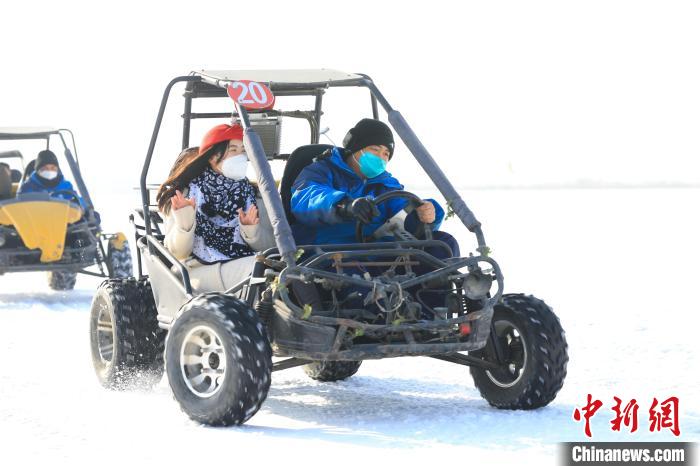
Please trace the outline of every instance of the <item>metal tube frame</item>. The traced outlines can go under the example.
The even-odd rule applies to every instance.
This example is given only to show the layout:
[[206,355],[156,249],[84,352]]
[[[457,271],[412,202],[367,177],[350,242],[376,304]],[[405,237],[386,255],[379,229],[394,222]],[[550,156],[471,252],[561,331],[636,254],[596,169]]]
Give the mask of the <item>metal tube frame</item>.
[[183,150],[189,147],[190,131],[192,115],[191,108],[192,110],[192,98],[191,93],[185,92],[184,96],[185,100],[185,104],[183,118],[182,150]]
[[315,117],[315,131],[312,132],[311,144],[318,144],[320,139],[321,118],[322,114],[322,106],[323,96],[326,91],[319,90],[316,95],[315,102],[315,111],[314,109]]
[[187,269],[184,264],[179,261],[156,239],[151,235],[140,237],[139,241],[147,247],[150,247],[165,257],[171,264],[173,266],[177,268],[181,278],[177,278],[174,273],[171,272],[176,279],[176,281],[181,281],[182,291],[187,295],[192,295],[192,288],[188,270]]
[[[409,150],[423,168],[454,210],[457,215],[467,228],[477,236],[480,252],[487,254],[488,249],[479,223],[427,150],[420,142],[405,120],[388,102],[369,76],[361,75],[364,79],[324,83],[324,87],[356,87],[363,86],[368,88],[371,94],[373,116],[378,118],[378,114],[375,110],[376,103],[380,104],[389,116],[390,123],[398,134],[407,145]],[[148,200],[148,192],[146,188],[146,179],[155,144],[162,120],[166,104],[172,87],[179,82],[203,82],[224,90],[230,82],[198,75],[175,77],[168,85],[165,90],[142,172],[141,186],[144,209],[147,210]],[[312,95],[320,89],[318,84],[277,84],[271,85],[276,95]],[[317,93],[317,110],[322,101]],[[215,96],[223,96],[220,91]],[[320,122],[320,116],[317,116],[317,122]],[[150,225],[146,233],[150,234]]]
[[[201,81],[201,77],[197,76],[181,76],[173,79],[167,86],[164,92],[153,132],[151,138],[142,170],[140,182],[142,205],[144,213],[149,212],[149,203],[150,205],[149,192],[146,185],[147,177],[160,128],[171,90],[175,84],[182,82],[192,82]],[[151,236],[151,225],[150,220],[145,222],[147,236]]]
[[59,130],[58,134],[64,147],[64,154],[81,196],[90,209],[94,209],[92,201],[83,179],[77,162],[77,158],[74,158],[72,153],[66,142],[66,141],[61,131],[68,131],[66,130]]

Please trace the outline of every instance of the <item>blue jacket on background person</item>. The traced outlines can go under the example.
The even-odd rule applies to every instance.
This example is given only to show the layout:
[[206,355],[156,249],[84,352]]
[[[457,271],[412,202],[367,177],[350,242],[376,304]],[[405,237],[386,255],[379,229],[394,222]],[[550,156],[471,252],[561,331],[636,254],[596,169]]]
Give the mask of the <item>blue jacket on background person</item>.
[[[71,182],[65,178],[58,167],[58,163],[57,158],[54,153],[48,150],[44,150],[39,153],[35,162],[35,171],[23,182],[18,191],[18,195],[30,193],[41,193],[39,192],[53,193],[61,191],[68,191],[65,193],[58,194],[54,197],[75,202],[76,197],[77,197],[83,210],[87,207],[85,203],[81,197],[77,195]],[[68,192],[75,193],[75,197],[70,195]]]
[[[75,193],[72,183],[64,178],[64,177],[60,172],[56,179],[57,183],[49,185],[46,184],[46,180],[42,178],[34,171],[31,176],[20,186],[19,193],[22,194],[40,192],[46,192],[51,193],[61,191],[70,191]],[[62,194],[55,195],[55,197],[71,201],[75,201],[75,198],[66,193]],[[84,201],[76,194],[82,207],[84,207]]]
[[[355,221],[341,218],[336,209],[337,204],[345,199],[355,199],[365,196],[375,197],[386,192],[403,189],[403,185],[386,170],[375,177],[363,179],[346,163],[343,157],[345,150],[339,147],[334,147],[329,155],[303,168],[292,187],[291,210],[296,220],[291,226],[297,244],[337,244],[358,242],[355,235]],[[406,199],[393,199],[377,206],[380,214],[369,224],[364,227],[364,234],[368,236],[407,205]],[[431,224],[432,230],[438,230],[444,217],[444,210],[436,201],[429,199],[435,208],[435,221]],[[419,222],[415,210],[406,218],[405,227],[409,231],[414,231]]]

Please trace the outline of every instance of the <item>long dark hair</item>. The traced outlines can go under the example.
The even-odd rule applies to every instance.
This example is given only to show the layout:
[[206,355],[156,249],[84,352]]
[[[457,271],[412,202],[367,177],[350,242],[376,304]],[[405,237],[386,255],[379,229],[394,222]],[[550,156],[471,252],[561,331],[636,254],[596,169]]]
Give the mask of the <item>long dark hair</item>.
[[223,141],[214,145],[203,154],[199,155],[198,148],[192,148],[186,149],[179,155],[170,171],[168,178],[160,187],[156,197],[159,210],[165,214],[169,214],[171,206],[170,200],[178,190],[182,191],[189,186],[190,182],[202,173],[209,165],[209,161],[213,158],[217,164],[223,158],[226,153],[229,141]]

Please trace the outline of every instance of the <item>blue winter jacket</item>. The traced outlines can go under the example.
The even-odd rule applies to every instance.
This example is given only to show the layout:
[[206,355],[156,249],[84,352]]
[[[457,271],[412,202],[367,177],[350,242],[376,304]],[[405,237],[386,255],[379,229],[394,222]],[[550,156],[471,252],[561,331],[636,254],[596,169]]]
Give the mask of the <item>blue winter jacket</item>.
[[[365,196],[375,197],[388,191],[403,189],[403,185],[388,172],[384,172],[376,177],[363,180],[343,161],[341,148],[334,147],[329,157],[317,161],[304,168],[292,186],[291,210],[296,220],[291,226],[297,244],[327,244],[356,243],[355,222],[341,219],[336,212],[336,204],[344,198],[354,199]],[[407,205],[406,199],[393,199],[377,206],[381,214],[372,223],[364,227],[364,234],[368,236]],[[436,219],[432,225],[433,231],[438,229],[444,217],[444,210],[436,201],[429,199],[435,205]],[[413,211],[405,221],[405,229],[413,232],[418,224],[417,214]]]
[[[69,191],[75,193],[72,183],[64,178],[63,174],[59,172],[57,180],[52,180],[50,184],[56,184],[52,186],[46,185],[47,181],[42,178],[34,171],[27,180],[23,182],[23,183],[18,191],[18,194],[45,192],[51,193],[61,191]],[[62,193],[55,196],[57,198],[63,199],[71,201],[75,201],[75,198],[66,193]],[[77,196],[80,202],[81,207],[86,208],[86,204],[80,196]]]

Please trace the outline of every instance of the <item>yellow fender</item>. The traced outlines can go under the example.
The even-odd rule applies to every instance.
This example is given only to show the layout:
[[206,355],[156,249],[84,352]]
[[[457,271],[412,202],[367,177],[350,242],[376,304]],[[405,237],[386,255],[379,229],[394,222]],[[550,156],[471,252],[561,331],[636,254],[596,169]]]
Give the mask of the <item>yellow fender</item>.
[[109,240],[109,243],[116,249],[121,251],[124,247],[125,242],[126,243],[127,239],[124,233],[120,232],[116,233],[115,233],[113,237]]
[[26,201],[18,200],[0,205],[0,225],[13,226],[28,249],[41,249],[40,261],[46,263],[60,260],[63,255],[67,226],[78,221],[82,216],[82,208],[65,201],[52,201],[48,200],[34,201]]

